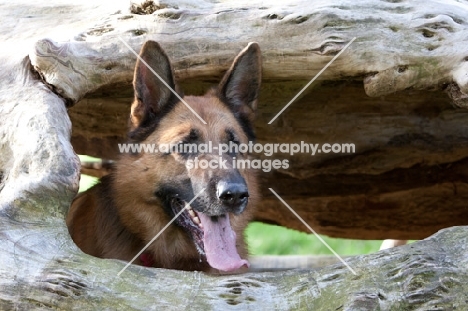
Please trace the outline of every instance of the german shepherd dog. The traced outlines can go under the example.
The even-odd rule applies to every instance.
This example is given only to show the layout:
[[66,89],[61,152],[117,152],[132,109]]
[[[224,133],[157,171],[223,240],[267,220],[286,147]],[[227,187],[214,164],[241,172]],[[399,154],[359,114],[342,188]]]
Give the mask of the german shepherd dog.
[[[220,155],[216,152],[179,152],[173,150],[169,152],[152,153],[138,152],[121,154],[112,172],[101,179],[98,184],[76,197],[67,216],[67,225],[74,242],[86,253],[97,257],[118,259],[129,261],[179,213],[197,194],[201,193],[190,205],[145,251],[134,263],[140,265],[163,268],[212,272],[245,270],[248,266],[246,245],[243,236],[243,231],[251,218],[258,191],[255,173],[247,169],[237,169],[233,164],[233,159],[250,159],[250,154],[233,151]],[[261,54],[258,44],[252,42],[238,55],[218,86],[202,96],[183,96],[184,101],[208,124],[204,123],[173,94],[150,69],[151,68],[175,91],[174,71],[166,54],[155,41],[147,41],[141,49],[140,56],[148,65],[141,60],[137,61],[134,76],[134,100],[131,106],[128,139],[129,143],[161,145],[166,144],[212,144],[213,148],[222,144],[247,144],[254,139],[253,125],[261,79]],[[195,158],[209,160],[224,161],[225,167],[205,169],[187,163]]]

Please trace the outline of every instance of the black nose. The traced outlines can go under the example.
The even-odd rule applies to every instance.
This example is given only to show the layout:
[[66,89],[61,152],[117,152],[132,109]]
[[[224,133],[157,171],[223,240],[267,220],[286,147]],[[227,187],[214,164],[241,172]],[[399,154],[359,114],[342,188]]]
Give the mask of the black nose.
[[229,211],[237,214],[242,212],[245,207],[249,197],[248,189],[244,183],[235,183],[220,181],[217,186],[217,193],[218,197],[223,204]]

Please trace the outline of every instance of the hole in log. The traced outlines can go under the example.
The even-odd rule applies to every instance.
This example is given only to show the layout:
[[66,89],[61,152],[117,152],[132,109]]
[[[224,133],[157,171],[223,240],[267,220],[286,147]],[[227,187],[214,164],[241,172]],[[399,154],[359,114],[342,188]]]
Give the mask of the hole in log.
[[456,17],[452,17],[453,21],[456,23],[461,25],[465,23],[464,22],[463,19],[457,18]]
[[272,13],[274,14],[269,14],[267,15],[267,19],[282,19],[282,18],[278,16],[279,15]]
[[399,66],[397,70],[399,72],[397,73],[401,73],[405,72],[408,68],[408,66],[406,65],[402,66]]
[[153,2],[155,1],[149,0],[151,1],[146,1],[141,4],[132,4],[130,8],[130,12],[133,14],[144,15],[149,15],[160,9],[166,8],[168,6],[163,4],[162,5],[158,5]]
[[233,299],[229,299],[225,301],[230,305],[237,305],[240,303]]
[[434,32],[433,32],[429,30],[425,29],[422,31],[422,35],[427,38],[430,38],[434,36]]
[[175,20],[180,18],[181,14],[179,13],[169,12],[165,12],[167,13],[158,14],[158,17],[171,19]]
[[140,29],[137,29],[129,31],[136,36],[140,36],[146,34],[147,31],[145,30]]
[[99,36],[105,33],[111,32],[115,29],[111,27],[108,28],[104,27],[101,28],[97,28],[87,32],[88,35],[93,36]]
[[294,23],[296,24],[300,24],[308,20],[310,18],[307,16],[298,16],[298,17],[294,19]]
[[124,20],[133,18],[133,15],[126,15],[119,17],[118,20]]

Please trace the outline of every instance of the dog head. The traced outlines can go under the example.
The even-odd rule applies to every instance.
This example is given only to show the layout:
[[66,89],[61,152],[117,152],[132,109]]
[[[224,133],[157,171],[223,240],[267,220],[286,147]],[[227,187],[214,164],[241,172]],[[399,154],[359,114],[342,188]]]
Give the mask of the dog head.
[[[184,244],[173,237],[183,235],[190,241],[192,249],[198,252],[196,260],[202,255],[211,267],[225,271],[235,270],[248,263],[240,257],[236,245],[242,248],[235,232],[244,228],[249,217],[249,208],[257,193],[254,172],[238,167],[236,162],[248,160],[249,154],[238,150],[235,146],[246,145],[254,139],[253,125],[261,79],[261,55],[257,43],[250,43],[237,57],[217,87],[203,96],[184,96],[173,92],[176,88],[174,73],[167,55],[155,41],[149,41],[144,44],[135,68],[134,84],[135,98],[131,108],[129,140],[134,143],[145,144],[153,152],[137,152],[127,157],[132,163],[124,169],[139,171],[134,176],[140,176],[138,194],[145,207],[135,211],[122,211],[124,220],[142,228],[151,227],[158,217],[166,221],[180,213],[166,236],[174,245],[164,244],[165,249],[173,249],[178,252],[177,244]],[[150,233],[159,230],[157,225]]]

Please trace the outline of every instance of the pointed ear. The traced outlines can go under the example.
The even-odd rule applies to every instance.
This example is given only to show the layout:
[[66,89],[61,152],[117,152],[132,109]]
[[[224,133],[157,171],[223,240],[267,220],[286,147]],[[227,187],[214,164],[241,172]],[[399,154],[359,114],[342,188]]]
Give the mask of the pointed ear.
[[155,118],[167,106],[171,103],[174,95],[168,87],[161,82],[160,77],[175,91],[175,85],[173,71],[169,59],[157,42],[153,41],[147,41],[143,46],[136,64],[133,83],[135,98],[131,108],[131,125],[132,129],[142,126],[143,127]]
[[230,108],[237,117],[252,122],[255,116],[255,111],[257,107],[257,100],[261,83],[262,69],[262,64],[260,46],[256,43],[249,43],[247,47],[242,50],[235,59],[231,67],[221,81],[218,87],[218,93],[220,97]]

